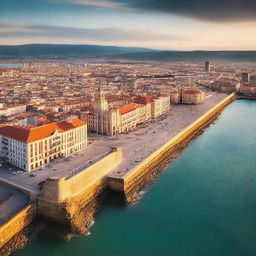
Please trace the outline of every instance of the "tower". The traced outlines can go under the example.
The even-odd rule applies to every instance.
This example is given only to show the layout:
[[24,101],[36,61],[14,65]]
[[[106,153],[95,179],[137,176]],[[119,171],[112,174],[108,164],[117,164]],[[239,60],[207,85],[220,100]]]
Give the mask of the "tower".
[[108,109],[108,103],[104,95],[104,93],[101,89],[101,87],[99,84],[98,90],[95,92],[94,101],[92,104],[93,107],[95,112],[100,112],[107,111]]
[[205,64],[205,71],[208,72],[211,70],[211,66],[209,61],[206,61]]
[[247,83],[251,82],[250,81],[250,73],[246,72],[243,72],[242,75],[242,82]]
[[195,86],[194,77],[191,77],[189,74],[188,79],[188,83],[189,87],[194,87]]

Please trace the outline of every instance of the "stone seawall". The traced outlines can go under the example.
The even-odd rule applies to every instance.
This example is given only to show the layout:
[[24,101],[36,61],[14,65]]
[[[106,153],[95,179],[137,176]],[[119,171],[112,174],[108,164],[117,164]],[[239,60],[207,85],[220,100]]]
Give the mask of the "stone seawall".
[[[126,195],[135,191],[135,194],[137,188],[141,187],[141,184],[145,184],[145,180],[153,178],[149,176],[155,176],[155,173],[161,169],[186,146],[188,142],[192,139],[198,134],[217,117],[220,112],[228,105],[236,99],[236,94],[231,94],[218,104],[208,111],[193,123],[187,127],[178,134],[168,142],[161,147],[144,160],[133,169],[126,174],[122,177],[112,175],[108,176],[108,185],[111,190],[123,192]],[[129,198],[126,199],[129,201]]]
[[237,99],[243,99],[252,100],[256,100],[256,95],[252,96],[248,95],[244,95],[238,94],[237,97]]
[[14,236],[24,229],[27,225],[31,223],[35,217],[37,212],[37,209],[36,204],[31,204],[27,206],[13,217],[1,226],[0,227],[0,255],[4,255],[5,254],[3,246],[8,243]]
[[39,214],[47,218],[60,222],[68,223],[76,211],[82,206],[88,203],[99,195],[107,188],[107,174],[121,163],[122,159],[122,155],[121,148],[113,148],[111,153],[102,159],[72,177],[68,178],[63,177],[61,178],[49,178],[42,186],[42,192],[39,197],[38,202],[38,210]]

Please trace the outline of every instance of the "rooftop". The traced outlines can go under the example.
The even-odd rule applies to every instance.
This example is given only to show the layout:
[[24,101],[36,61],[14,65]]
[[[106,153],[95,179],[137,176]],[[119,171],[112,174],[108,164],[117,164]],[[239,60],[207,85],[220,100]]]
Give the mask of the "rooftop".
[[121,115],[123,115],[136,109],[137,107],[137,105],[135,104],[127,104],[129,105],[125,105],[119,108],[119,111]]
[[81,126],[85,124],[85,122],[77,118],[73,118],[72,120],[66,121],[55,122],[41,126],[32,128],[19,126],[8,126],[0,127],[0,135],[25,143],[28,143],[43,139],[48,137],[53,134],[56,130],[61,133]]

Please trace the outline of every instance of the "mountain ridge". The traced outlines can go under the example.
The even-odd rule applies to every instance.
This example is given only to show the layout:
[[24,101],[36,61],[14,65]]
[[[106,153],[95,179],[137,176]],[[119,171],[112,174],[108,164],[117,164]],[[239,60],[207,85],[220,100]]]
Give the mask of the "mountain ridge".
[[4,59],[8,58],[12,59],[17,58],[62,59],[67,58],[102,58],[118,60],[119,59],[124,59],[142,61],[201,61],[205,60],[214,61],[229,61],[256,62],[256,51],[236,51],[232,50],[228,51],[220,50],[222,51],[208,51],[204,50],[186,51],[155,50],[155,49],[135,47],[124,47],[116,46],[69,44],[27,44],[23,45],[0,45],[0,58]]

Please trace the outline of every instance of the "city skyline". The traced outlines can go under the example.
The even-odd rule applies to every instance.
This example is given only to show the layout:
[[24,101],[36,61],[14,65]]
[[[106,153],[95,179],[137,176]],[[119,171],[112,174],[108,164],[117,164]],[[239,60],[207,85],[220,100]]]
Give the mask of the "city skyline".
[[219,3],[212,1],[199,1],[193,2],[187,1],[121,0],[117,1],[105,0],[26,0],[22,1],[11,0],[2,2],[0,13],[0,45],[11,45],[35,43],[93,44],[102,45],[130,46],[169,50],[255,50],[256,40],[254,33],[256,25],[255,15],[256,3],[250,0],[244,1],[226,0]]

